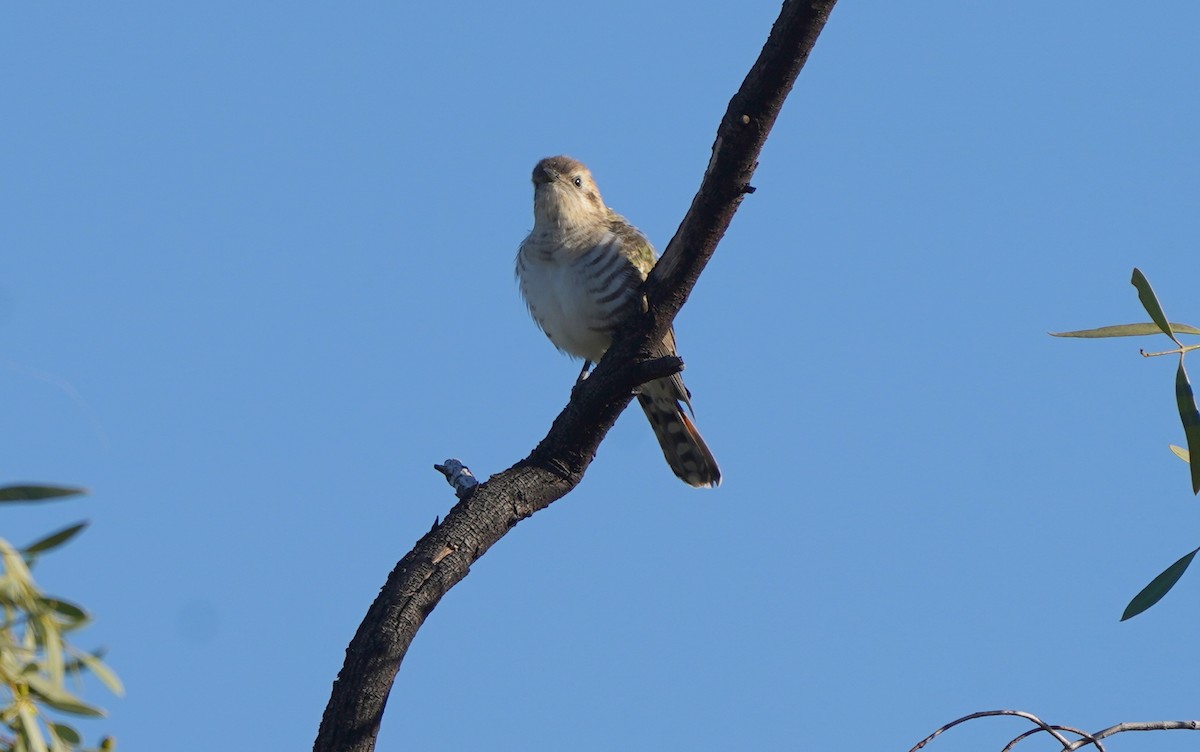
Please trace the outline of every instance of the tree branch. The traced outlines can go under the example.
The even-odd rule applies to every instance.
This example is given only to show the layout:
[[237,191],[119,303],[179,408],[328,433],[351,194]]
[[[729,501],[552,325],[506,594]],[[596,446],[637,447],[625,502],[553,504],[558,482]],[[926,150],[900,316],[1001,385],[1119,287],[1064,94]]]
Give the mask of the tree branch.
[[[1051,734],[1064,752],[1072,752],[1089,745],[1093,745],[1098,752],[1104,752],[1105,748],[1101,740],[1114,734],[1132,731],[1148,731],[1181,730],[1200,731],[1200,720],[1178,721],[1132,722],[1118,724],[1091,734],[1072,727],[1049,724],[1031,713],[1014,710],[995,710],[972,713],[942,726],[913,747],[909,752],[917,752],[942,733],[964,723],[986,717],[1007,716],[1016,716],[1027,720],[1036,727],[1026,731],[1014,738],[1003,748],[1002,752],[1009,752],[1025,739],[1043,733]],[[1060,731],[1081,737],[1070,742]]]
[[527,458],[476,487],[395,566],[347,649],[345,662],[335,683],[313,748],[317,752],[368,752],[373,749],[387,699],[400,664],[420,625],[447,591],[466,576],[471,565],[517,523],[561,498],[580,482],[602,439],[632,399],[634,389],[657,374],[678,370],[680,364],[662,357],[660,341],[694,286],[746,193],[759,153],[836,0],[787,0],[763,49],[721,121],[709,166],[690,208],[647,282],[648,312],[619,330],[611,347],[589,378],[580,383],[544,438]]
[[1200,731],[1200,720],[1180,721],[1126,722],[1096,732],[1090,735],[1091,739],[1080,739],[1072,744],[1068,749],[1077,750],[1090,743],[1094,743],[1092,739],[1099,740],[1120,733],[1132,731],[1148,731],[1181,730]]

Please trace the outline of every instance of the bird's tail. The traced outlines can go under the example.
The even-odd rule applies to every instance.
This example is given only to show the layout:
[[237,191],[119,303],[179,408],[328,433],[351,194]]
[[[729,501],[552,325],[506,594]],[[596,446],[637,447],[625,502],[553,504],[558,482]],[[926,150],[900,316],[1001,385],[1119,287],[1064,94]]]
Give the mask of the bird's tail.
[[721,476],[717,462],[688,414],[690,405],[687,391],[678,375],[646,383],[638,395],[638,399],[656,435],[668,464],[676,475],[687,484],[696,487],[714,487],[720,484]]

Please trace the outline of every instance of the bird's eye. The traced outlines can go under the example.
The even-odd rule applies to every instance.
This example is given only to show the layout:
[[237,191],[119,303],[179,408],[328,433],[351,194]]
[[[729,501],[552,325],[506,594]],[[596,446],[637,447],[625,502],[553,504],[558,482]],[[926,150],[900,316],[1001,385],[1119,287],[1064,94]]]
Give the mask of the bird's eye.
[[573,184],[577,187],[581,187],[582,185],[582,180],[580,176],[575,176],[573,180]]

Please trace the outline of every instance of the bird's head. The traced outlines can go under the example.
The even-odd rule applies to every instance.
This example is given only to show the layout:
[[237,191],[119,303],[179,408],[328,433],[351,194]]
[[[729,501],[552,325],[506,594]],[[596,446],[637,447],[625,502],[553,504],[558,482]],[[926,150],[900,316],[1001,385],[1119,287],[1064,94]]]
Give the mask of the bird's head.
[[566,156],[547,157],[538,162],[533,171],[535,224],[553,226],[562,229],[570,229],[592,225],[601,225],[606,222],[608,211],[590,172],[581,162]]

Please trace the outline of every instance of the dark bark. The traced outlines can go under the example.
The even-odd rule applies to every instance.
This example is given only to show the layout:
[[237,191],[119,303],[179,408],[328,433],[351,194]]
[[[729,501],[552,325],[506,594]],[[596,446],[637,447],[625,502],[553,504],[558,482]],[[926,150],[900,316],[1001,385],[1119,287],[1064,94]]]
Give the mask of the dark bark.
[[373,749],[386,701],[399,666],[417,630],[445,593],[468,574],[470,566],[517,523],[561,498],[578,484],[604,436],[631,400],[636,386],[680,369],[680,360],[661,357],[656,347],[688,296],[750,186],[759,153],[785,99],[827,19],[836,0],[787,1],[761,53],[721,121],[708,170],[685,218],[647,281],[648,312],[624,328],[590,377],[580,384],[546,436],[527,458],[483,483],[428,532],[394,568],[349,645],[344,665],[335,683],[313,748],[318,752],[366,752]]

